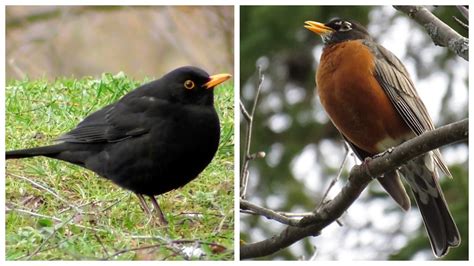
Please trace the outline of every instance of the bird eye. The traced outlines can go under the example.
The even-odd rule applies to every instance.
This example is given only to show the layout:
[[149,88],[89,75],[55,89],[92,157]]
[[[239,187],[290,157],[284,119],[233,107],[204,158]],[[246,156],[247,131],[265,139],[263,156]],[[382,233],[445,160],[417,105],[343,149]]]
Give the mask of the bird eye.
[[340,31],[348,31],[352,29],[352,24],[350,22],[344,21],[344,22],[340,24],[339,32]]
[[184,83],[184,87],[187,89],[193,89],[195,87],[195,83],[191,80],[186,80]]

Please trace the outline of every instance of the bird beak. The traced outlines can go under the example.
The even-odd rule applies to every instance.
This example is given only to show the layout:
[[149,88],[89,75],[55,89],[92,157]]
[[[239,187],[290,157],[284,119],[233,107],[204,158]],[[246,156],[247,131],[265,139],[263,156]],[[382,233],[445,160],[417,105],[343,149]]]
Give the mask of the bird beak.
[[309,30],[319,35],[323,36],[331,33],[334,32],[334,29],[330,28],[331,27],[326,26],[322,23],[311,21],[306,21],[305,24],[306,24],[304,27]]
[[206,83],[202,86],[207,89],[211,89],[229,79],[232,77],[230,74],[226,74],[226,73],[224,74],[218,74],[210,76],[210,80]]

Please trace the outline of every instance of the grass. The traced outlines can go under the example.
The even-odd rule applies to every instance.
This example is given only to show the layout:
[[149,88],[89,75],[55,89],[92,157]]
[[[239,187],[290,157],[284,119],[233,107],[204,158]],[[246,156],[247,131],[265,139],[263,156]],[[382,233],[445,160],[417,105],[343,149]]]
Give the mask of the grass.
[[[216,89],[215,105],[221,120],[221,143],[218,151],[212,162],[197,179],[181,188],[157,197],[169,223],[167,228],[160,227],[149,221],[149,217],[142,211],[134,194],[120,188],[89,170],[61,161],[39,157],[28,159],[8,161],[6,171],[6,260],[93,260],[98,259],[121,260],[233,260],[234,219],[233,204],[233,145],[234,141],[233,96],[233,85],[224,84]],[[70,130],[87,115],[116,100],[141,83],[128,78],[122,73],[115,75],[104,73],[100,79],[84,78],[79,80],[63,78],[50,83],[46,80],[20,80],[8,82],[6,89],[6,150],[51,144],[55,138]]]

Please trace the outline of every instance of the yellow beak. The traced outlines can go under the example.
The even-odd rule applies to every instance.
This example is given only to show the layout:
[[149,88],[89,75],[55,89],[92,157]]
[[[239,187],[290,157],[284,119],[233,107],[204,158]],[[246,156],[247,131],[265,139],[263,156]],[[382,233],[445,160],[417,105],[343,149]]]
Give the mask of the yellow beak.
[[207,89],[211,89],[227,80],[231,78],[232,76],[229,74],[223,73],[225,74],[219,74],[210,76],[210,80],[206,83],[202,86]]
[[323,23],[311,21],[306,21],[305,24],[306,24],[304,27],[309,30],[319,35],[325,35],[334,32],[334,29],[331,28],[324,25]]

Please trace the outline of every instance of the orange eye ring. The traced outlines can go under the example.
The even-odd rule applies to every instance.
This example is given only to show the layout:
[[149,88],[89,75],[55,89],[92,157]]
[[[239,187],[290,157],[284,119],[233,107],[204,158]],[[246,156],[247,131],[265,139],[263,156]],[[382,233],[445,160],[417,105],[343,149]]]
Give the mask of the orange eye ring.
[[184,83],[184,87],[189,90],[194,88],[195,87],[195,83],[191,80],[186,80]]

